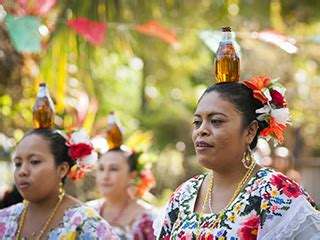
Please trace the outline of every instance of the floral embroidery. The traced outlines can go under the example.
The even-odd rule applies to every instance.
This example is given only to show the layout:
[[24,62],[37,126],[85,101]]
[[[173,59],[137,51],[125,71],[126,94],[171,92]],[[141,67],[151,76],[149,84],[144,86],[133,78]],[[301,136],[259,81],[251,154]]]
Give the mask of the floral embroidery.
[[[125,239],[136,240],[154,240],[155,238],[152,225],[153,224],[154,214],[152,213],[152,209],[149,210],[151,211],[140,214],[137,218],[136,218],[134,222],[124,226],[122,225],[116,225],[112,227],[114,231],[120,239],[127,240]],[[101,212],[101,208],[105,200],[102,197],[101,199],[97,199],[86,203],[86,205],[91,207],[94,208],[97,212]]]
[[271,179],[271,184],[275,186],[279,189],[281,190],[282,188],[283,193],[288,197],[292,197],[296,198],[300,196],[302,193],[302,192],[299,186],[294,182],[292,180],[281,174],[277,174],[279,175],[274,175]]
[[238,236],[242,239],[250,240],[254,240],[257,238],[257,234],[259,225],[259,217],[256,215],[252,215],[247,219],[248,220],[240,225],[244,226],[238,231]]
[[[62,220],[57,227],[51,230],[48,234],[48,240],[79,239],[107,239],[109,240],[118,239],[112,231],[108,223],[101,218],[95,211],[90,208],[80,205],[79,205],[66,209]],[[20,203],[0,211],[0,239],[14,239],[17,231],[18,225],[24,206],[24,204]]]
[[[308,194],[303,191],[297,184],[282,174],[276,172],[268,168],[261,168],[249,182],[226,211],[224,215],[219,222],[217,227],[212,230],[210,228],[217,218],[217,214],[204,214],[200,227],[200,232],[199,239],[230,239],[234,240],[247,239],[256,239],[261,230],[265,225],[274,221],[281,221],[280,217],[291,208],[297,199],[301,198],[310,199]],[[191,179],[184,183],[175,191],[170,200],[166,209],[166,215],[162,225],[158,239],[162,240],[177,239],[196,239],[196,231],[199,219],[199,214],[193,212],[194,207],[197,197],[198,191],[206,174],[203,174]]]

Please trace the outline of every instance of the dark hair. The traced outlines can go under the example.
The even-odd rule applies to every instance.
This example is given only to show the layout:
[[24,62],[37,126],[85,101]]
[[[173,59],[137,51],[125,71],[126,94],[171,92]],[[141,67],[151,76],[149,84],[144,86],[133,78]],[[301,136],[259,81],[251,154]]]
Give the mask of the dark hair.
[[[128,158],[126,155],[128,166],[129,164],[129,172],[136,171],[138,171],[138,159],[141,153],[133,151],[131,153],[130,151]],[[127,151],[123,150],[120,148],[116,148],[108,150],[108,152],[119,152],[124,154],[128,153]]]
[[[34,129],[30,131],[25,134],[24,138],[31,135],[37,135],[41,136],[46,139],[47,139],[50,145],[50,150],[54,157],[55,163],[58,166],[64,162],[67,162],[69,166],[69,172],[71,168],[75,163],[75,161],[70,157],[68,152],[69,148],[66,144],[66,140],[57,130],[48,128],[40,128],[38,129]],[[67,175],[62,179],[63,184]]]
[[220,83],[212,85],[208,88],[204,92],[199,101],[200,102],[203,96],[208,93],[215,91],[215,92],[219,93],[220,97],[229,102],[233,104],[241,114],[242,118],[242,123],[243,129],[247,128],[255,119],[258,123],[259,128],[258,129],[256,135],[250,145],[251,150],[256,147],[258,138],[260,131],[267,127],[265,123],[257,120],[257,116],[256,110],[263,107],[263,104],[258,100],[254,98],[252,90],[243,84],[235,82],[237,83]]

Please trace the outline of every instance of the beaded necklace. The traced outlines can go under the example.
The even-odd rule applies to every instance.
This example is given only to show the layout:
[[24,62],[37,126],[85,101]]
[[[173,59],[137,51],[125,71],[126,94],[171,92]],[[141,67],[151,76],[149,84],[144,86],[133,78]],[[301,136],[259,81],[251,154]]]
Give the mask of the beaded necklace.
[[[128,199],[125,204],[120,210],[116,216],[109,220],[107,221],[109,222],[111,226],[115,226],[118,222],[118,221],[122,216],[124,212],[127,208],[129,206],[130,200],[131,199]],[[104,213],[106,201],[105,200],[100,210],[100,215],[103,216],[103,211]]]
[[[232,203],[238,195],[245,184],[249,178],[254,169],[257,163],[253,160],[246,173],[238,185],[232,197],[225,208],[220,211],[218,216],[210,228],[210,232],[217,226],[220,220],[223,216]],[[200,234],[200,229],[201,223],[206,205],[208,205],[210,212],[213,213],[211,205],[211,196],[214,178],[212,174],[210,179],[206,193],[204,202],[201,210],[199,214],[199,219],[196,232],[196,236],[197,240]]]
[[[61,204],[65,194],[63,190],[62,194],[59,194],[59,199],[53,210],[50,215],[48,219],[41,230],[38,235],[35,239],[38,240],[40,240],[42,236],[48,227],[52,220],[57,210]],[[23,200],[23,202],[25,205],[25,207],[22,213],[21,219],[19,225],[15,239],[18,240],[20,237],[21,232],[24,224],[27,211],[29,206],[29,202],[27,200]]]

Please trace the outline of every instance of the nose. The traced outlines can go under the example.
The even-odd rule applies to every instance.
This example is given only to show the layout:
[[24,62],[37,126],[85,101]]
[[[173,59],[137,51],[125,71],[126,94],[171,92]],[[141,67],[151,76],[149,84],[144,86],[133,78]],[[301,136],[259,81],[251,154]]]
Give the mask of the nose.
[[22,163],[20,167],[20,168],[17,169],[18,173],[19,178],[20,177],[24,177],[29,175],[29,169],[27,165],[28,164]]
[[210,134],[210,132],[208,128],[208,125],[204,120],[201,125],[197,130],[196,134],[198,135],[196,136],[202,136],[200,137],[205,136],[211,135]]
[[110,175],[108,170],[104,170],[102,174],[102,178],[105,180],[107,180],[108,179]]

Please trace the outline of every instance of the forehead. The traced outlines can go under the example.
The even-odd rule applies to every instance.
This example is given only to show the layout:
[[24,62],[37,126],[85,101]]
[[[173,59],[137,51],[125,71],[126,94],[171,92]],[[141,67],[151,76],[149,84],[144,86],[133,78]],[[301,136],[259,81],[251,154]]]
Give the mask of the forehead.
[[195,113],[200,115],[214,113],[219,113],[227,115],[235,116],[239,116],[241,114],[240,113],[234,105],[230,102],[224,98],[222,98],[218,92],[213,91],[203,95],[203,96],[199,102]]
[[28,152],[40,152],[42,153],[51,154],[50,146],[49,145],[49,141],[45,138],[39,135],[33,134],[28,136],[27,136],[24,138],[22,140],[18,145],[16,151],[16,155],[21,154]]
[[126,158],[125,153],[118,151],[111,151],[106,153],[100,157],[100,162],[102,162],[104,164],[114,164],[119,165],[126,164],[127,162],[127,156]]

